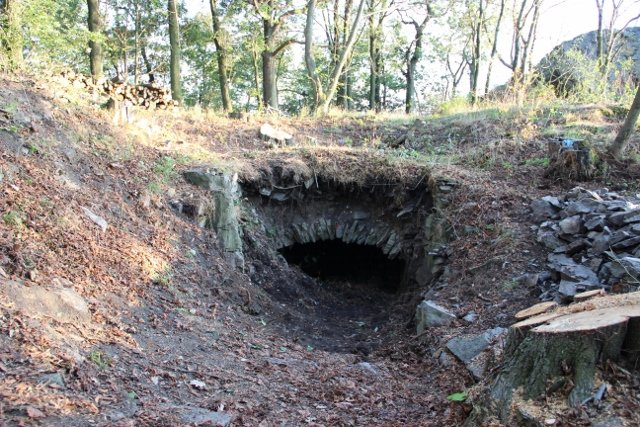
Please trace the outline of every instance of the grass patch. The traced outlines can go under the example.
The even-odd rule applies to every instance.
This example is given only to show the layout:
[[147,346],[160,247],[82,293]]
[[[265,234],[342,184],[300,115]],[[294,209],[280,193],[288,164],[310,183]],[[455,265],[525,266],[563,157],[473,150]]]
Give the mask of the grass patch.
[[525,160],[524,164],[525,166],[536,167],[545,167],[543,168],[549,167],[550,162],[548,157],[540,157],[538,158],[532,158]]
[[6,104],[2,105],[1,109],[7,112],[8,114],[13,115],[17,112],[18,107],[18,103],[14,101],[11,101]]
[[518,286],[519,282],[515,279],[509,279],[511,280],[507,280],[502,283],[502,289],[506,291],[511,291],[515,289]]
[[10,226],[18,227],[22,226],[23,222],[18,213],[14,211],[8,211],[2,215],[2,219],[4,223]]
[[92,351],[89,356],[89,358],[98,368],[102,370],[106,369],[109,365],[109,362],[105,354],[99,351]]
[[173,273],[168,269],[164,271],[159,271],[155,272],[151,275],[151,279],[153,283],[164,286],[165,287],[170,287],[173,276]]
[[174,169],[176,165],[176,161],[173,157],[169,156],[164,156],[156,162],[153,168],[154,173],[160,175],[161,179],[164,183],[168,183],[177,176],[177,174]]

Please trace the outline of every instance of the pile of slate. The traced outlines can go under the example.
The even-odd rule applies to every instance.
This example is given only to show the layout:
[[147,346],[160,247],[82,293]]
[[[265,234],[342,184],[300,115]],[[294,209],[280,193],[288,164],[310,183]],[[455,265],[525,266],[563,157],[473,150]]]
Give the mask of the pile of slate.
[[640,283],[640,198],[623,196],[605,189],[592,191],[577,187],[560,197],[547,196],[531,203],[532,217],[536,225],[537,241],[551,251],[547,258],[549,271],[543,278],[553,285],[542,294],[541,299],[550,299],[557,298],[565,302],[571,301],[576,293],[596,289],[611,290],[615,292],[625,292],[637,290]]

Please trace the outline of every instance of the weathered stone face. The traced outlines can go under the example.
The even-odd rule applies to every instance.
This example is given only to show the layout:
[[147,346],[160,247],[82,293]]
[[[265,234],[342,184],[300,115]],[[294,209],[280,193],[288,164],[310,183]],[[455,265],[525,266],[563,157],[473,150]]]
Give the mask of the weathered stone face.
[[238,206],[241,193],[239,188],[237,174],[231,175],[201,170],[190,170],[183,174],[188,182],[206,189],[212,193],[212,202],[210,206],[211,211],[206,214],[208,218],[204,226],[214,229],[218,236],[218,241],[228,260],[234,264],[243,264],[241,231],[239,220]]

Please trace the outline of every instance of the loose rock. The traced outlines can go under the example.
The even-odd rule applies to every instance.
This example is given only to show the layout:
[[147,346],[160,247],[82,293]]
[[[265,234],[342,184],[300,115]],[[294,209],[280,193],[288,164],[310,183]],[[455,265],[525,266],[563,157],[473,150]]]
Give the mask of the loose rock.
[[[554,285],[545,291],[545,298],[556,296],[563,300],[568,301],[578,292],[594,289],[607,288],[622,280],[629,285],[638,286],[638,280],[634,279],[640,277],[640,266],[636,266],[636,261],[640,256],[640,198],[625,198],[604,188],[595,192],[577,187],[560,197],[547,196],[531,203],[532,217],[541,223],[537,230],[536,240],[552,252],[548,259]],[[607,258],[612,261],[605,262]]]
[[260,128],[260,136],[263,141],[271,146],[290,145],[293,141],[293,136],[290,134],[279,129],[274,128],[271,124],[265,123]]
[[417,331],[418,334],[422,333],[427,327],[448,326],[456,319],[456,316],[446,309],[429,300],[430,301],[424,301],[419,304],[416,311]]

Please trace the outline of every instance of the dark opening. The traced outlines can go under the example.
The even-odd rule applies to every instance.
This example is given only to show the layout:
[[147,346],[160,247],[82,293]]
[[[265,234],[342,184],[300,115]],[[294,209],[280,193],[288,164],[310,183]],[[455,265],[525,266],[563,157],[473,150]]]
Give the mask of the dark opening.
[[390,259],[378,248],[373,246],[344,243],[338,239],[304,244],[296,244],[279,250],[289,264],[298,265],[307,274],[325,281],[348,283],[352,285],[378,289],[388,293],[394,293],[398,290],[402,281],[405,265],[404,261],[400,259]]

